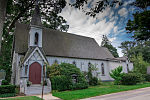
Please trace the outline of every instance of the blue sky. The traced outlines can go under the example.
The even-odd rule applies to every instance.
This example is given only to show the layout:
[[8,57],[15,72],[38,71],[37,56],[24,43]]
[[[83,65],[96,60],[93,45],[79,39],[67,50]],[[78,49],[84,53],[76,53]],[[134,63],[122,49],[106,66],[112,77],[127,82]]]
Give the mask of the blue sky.
[[[119,44],[124,41],[129,41],[133,40],[130,36],[130,35],[126,33],[125,27],[128,20],[132,18],[132,14],[135,10],[135,8],[128,5],[135,0],[124,0],[124,4],[121,6],[116,5],[114,8],[106,8],[103,13],[101,13],[97,14],[95,18],[85,15],[81,10],[73,8],[68,5],[64,8],[60,15],[64,17],[64,18],[67,22],[68,23],[70,28],[69,28],[68,32],[71,33],[84,36],[91,37],[95,39],[100,46],[102,39],[103,34],[104,35],[108,35],[107,36],[112,43],[112,45],[116,47],[118,51],[119,55],[119,56],[123,56],[123,55],[120,48],[117,47],[121,45]],[[97,0],[89,0],[88,3],[91,3],[89,4],[94,5]],[[84,10],[89,10],[88,7],[89,6],[84,6]],[[70,0],[67,1],[70,2]]]

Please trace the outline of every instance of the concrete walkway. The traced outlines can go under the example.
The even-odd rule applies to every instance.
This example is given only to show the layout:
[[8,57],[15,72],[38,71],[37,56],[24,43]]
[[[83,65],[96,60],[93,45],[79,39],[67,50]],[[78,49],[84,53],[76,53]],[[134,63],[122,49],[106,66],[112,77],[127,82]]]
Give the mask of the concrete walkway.
[[[44,94],[43,99],[46,100],[60,100],[62,99],[52,96],[52,94],[50,93],[48,94]],[[41,98],[41,95],[34,95],[32,96],[36,96],[40,98]]]
[[[52,96],[52,94],[50,93],[46,94],[44,94],[43,97],[44,100],[60,100],[62,99]],[[0,98],[0,100],[3,99],[13,98],[22,97],[26,97],[24,96],[18,96],[14,97],[10,97],[4,98]],[[41,95],[29,95],[32,96],[36,96],[40,98],[41,98]],[[17,100],[18,100],[18,99],[17,98]]]
[[116,93],[109,94],[100,96],[93,97],[84,99],[81,100],[150,100],[150,87],[148,87],[146,88],[139,89],[127,91]]

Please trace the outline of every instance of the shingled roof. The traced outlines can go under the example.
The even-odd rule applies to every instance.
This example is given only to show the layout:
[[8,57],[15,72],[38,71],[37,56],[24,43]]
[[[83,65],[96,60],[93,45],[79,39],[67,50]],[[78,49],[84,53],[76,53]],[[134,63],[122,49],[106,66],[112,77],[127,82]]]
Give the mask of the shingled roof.
[[32,26],[36,26],[41,27],[42,25],[41,18],[40,14],[41,16],[40,11],[39,5],[36,5],[32,16],[31,23]]
[[[43,28],[42,45],[44,51],[46,56],[51,56],[68,57],[79,58],[96,59],[101,59],[114,58],[112,54],[109,52],[107,48],[101,47],[98,45],[96,41],[92,38],[81,36],[69,33],[63,32],[58,31],[46,28]],[[30,25],[24,24],[16,23],[15,36],[15,52],[19,53],[24,54],[27,52],[28,48],[28,41],[29,35]]]

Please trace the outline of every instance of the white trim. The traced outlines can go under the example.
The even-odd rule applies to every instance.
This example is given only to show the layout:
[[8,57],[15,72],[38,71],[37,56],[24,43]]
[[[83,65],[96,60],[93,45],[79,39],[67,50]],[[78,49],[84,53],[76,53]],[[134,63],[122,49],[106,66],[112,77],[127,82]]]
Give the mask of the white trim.
[[38,47],[36,47],[30,55],[24,62],[24,64],[30,59],[33,54],[37,51],[39,52],[44,61],[44,62],[48,63],[46,59],[43,55]]

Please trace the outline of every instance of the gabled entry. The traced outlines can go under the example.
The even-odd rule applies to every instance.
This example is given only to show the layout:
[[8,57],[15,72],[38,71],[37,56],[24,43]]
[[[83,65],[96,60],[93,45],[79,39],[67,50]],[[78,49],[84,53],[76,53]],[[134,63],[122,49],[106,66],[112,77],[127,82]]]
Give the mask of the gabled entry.
[[31,84],[41,84],[41,74],[42,70],[41,72],[42,68],[42,67],[39,63],[35,62],[31,64],[29,68],[29,81],[33,83]]

